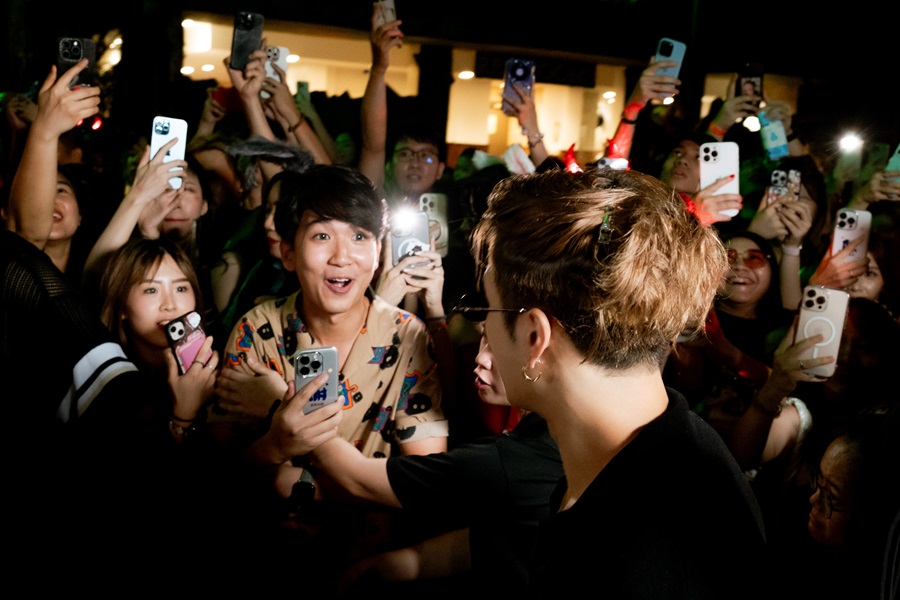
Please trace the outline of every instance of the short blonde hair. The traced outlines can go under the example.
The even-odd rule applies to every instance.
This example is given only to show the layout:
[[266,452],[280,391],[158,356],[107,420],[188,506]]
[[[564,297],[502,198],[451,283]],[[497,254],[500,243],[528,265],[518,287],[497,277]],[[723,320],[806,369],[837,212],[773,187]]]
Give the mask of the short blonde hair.
[[[540,308],[557,320],[589,363],[621,369],[652,362],[660,365],[678,335],[688,327],[700,332],[728,263],[723,244],[714,230],[703,227],[672,188],[653,177],[634,171],[592,168],[575,174],[561,169],[510,177],[497,184],[488,200],[488,208],[474,230],[472,240],[479,281],[490,264],[504,308]],[[505,316],[510,333],[516,316],[510,313]]]

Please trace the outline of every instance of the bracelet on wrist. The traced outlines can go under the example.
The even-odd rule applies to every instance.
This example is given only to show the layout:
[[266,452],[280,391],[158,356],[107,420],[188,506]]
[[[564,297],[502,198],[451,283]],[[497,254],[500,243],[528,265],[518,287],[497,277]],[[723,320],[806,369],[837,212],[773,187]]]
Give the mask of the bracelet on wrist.
[[802,244],[797,246],[782,246],[782,251],[784,255],[793,256],[800,256],[802,248]]
[[425,320],[430,322],[433,321],[446,321],[447,318],[446,315],[441,315],[437,316],[425,317]]
[[542,142],[545,135],[539,132],[529,133],[525,127],[522,127],[521,131],[522,135],[526,136],[528,143],[529,147],[533,147]]
[[295,131],[297,127],[306,122],[305,117],[301,115],[300,119],[294,124],[295,125],[290,126],[290,131]]
[[196,431],[196,427],[193,425],[191,425],[184,427],[180,425],[176,424],[174,420],[169,420],[168,424],[170,432],[182,438],[184,438],[195,431]]
[[721,139],[727,134],[727,130],[720,127],[715,122],[711,122],[708,127],[707,132],[714,137]]

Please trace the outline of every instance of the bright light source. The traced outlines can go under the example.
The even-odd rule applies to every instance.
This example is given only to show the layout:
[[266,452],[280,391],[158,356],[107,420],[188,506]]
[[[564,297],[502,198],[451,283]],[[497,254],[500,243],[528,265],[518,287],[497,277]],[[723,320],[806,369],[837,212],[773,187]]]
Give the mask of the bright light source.
[[839,144],[841,151],[848,153],[857,151],[863,146],[863,140],[855,132],[850,132],[841,137]]
[[466,71],[462,71],[458,73],[458,78],[462,80],[466,80],[474,78],[475,75],[473,71],[467,70]]
[[756,132],[760,131],[761,127],[759,120],[755,115],[747,116],[743,121],[743,126],[747,129],[752,132]]
[[194,67],[188,66],[183,66],[180,71],[181,74],[185,75],[189,75],[193,74],[195,70]]
[[290,64],[298,62],[300,59],[299,55],[295,54],[291,54],[287,57],[286,62]]
[[663,99],[663,105],[669,105],[673,103],[675,98],[670,96]]
[[200,22],[188,19],[182,22],[185,54],[195,54],[209,51],[212,47],[212,23]]
[[602,97],[605,99],[615,98],[617,94],[616,93],[615,91],[607,91],[602,94]]
[[201,70],[204,72],[210,72],[214,70],[215,69],[215,65],[207,63],[201,66]]
[[121,37],[117,37],[110,43],[109,48],[111,49],[115,49],[121,47],[123,42]]
[[616,99],[614,98],[610,98],[606,100],[607,104],[614,104],[616,101]]

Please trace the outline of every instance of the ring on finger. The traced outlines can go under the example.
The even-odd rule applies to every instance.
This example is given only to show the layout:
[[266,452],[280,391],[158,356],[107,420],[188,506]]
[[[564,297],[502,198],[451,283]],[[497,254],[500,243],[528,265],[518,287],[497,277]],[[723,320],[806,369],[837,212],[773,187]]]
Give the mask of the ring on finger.
[[805,370],[805,367],[802,360],[801,360],[797,362],[799,362],[799,366],[801,370]]

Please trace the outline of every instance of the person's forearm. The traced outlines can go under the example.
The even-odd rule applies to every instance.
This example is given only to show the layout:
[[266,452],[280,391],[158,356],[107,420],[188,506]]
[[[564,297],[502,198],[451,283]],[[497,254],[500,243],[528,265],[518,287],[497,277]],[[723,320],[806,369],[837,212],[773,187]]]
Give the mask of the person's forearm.
[[623,110],[619,123],[613,137],[608,143],[606,152],[606,156],[610,158],[629,158],[637,120],[643,107],[636,103],[629,103]]
[[321,141],[306,120],[301,117],[299,121],[291,127],[291,131],[296,140],[298,145],[312,154],[314,161],[318,164],[332,164],[332,160]]
[[347,441],[342,439],[333,439],[322,444],[308,455],[312,466],[317,475],[317,481],[326,485],[331,492],[341,495],[348,495],[354,499],[399,508],[401,505],[390,484],[387,474],[386,459],[365,457]]
[[386,69],[380,68],[373,64],[362,101],[361,110],[361,148],[359,170],[370,179],[376,187],[381,188],[384,183],[384,170],[386,154],[387,120],[386,77]]
[[58,136],[50,132],[38,121],[33,124],[26,141],[22,157],[12,181],[8,203],[7,229],[17,233],[42,250],[48,241],[53,224],[53,213],[57,183]]

